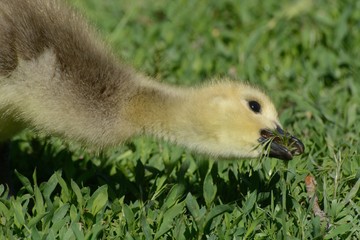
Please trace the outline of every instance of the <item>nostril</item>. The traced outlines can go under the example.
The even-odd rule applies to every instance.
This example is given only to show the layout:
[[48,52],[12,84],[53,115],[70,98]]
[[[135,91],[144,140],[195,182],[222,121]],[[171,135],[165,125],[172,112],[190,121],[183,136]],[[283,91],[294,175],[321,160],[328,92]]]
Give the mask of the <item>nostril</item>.
[[264,138],[268,139],[274,136],[273,132],[267,129],[263,129],[260,131],[260,135]]

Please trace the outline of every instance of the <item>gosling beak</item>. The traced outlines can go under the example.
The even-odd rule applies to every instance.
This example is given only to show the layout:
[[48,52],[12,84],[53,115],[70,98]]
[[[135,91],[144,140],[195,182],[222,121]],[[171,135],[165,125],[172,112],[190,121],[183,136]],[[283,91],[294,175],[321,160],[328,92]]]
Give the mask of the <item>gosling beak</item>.
[[292,160],[293,156],[300,155],[304,152],[304,145],[299,139],[284,131],[281,127],[277,126],[275,130],[266,129],[262,129],[260,132],[261,136],[258,140],[260,143],[265,145],[265,147],[270,147],[269,156],[283,160]]

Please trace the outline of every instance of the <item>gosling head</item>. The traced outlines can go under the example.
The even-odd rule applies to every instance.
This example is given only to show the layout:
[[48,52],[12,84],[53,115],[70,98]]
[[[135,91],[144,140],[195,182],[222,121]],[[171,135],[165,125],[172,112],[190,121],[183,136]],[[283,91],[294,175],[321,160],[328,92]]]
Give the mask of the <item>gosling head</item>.
[[190,118],[194,126],[192,131],[197,133],[193,134],[194,143],[193,147],[200,151],[208,153],[215,156],[224,157],[258,157],[264,155],[284,160],[291,160],[293,156],[302,154],[304,150],[304,145],[300,140],[282,129],[279,121],[277,112],[273,104],[267,96],[261,91],[255,88],[245,84],[229,83],[222,83],[205,87],[199,91],[196,91],[196,95],[191,107],[195,111],[191,111]]

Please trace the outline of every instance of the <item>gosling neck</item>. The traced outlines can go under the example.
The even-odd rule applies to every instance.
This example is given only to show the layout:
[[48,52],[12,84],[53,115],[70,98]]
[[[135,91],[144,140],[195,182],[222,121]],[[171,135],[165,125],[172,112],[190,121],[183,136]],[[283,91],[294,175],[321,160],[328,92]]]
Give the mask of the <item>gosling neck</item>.
[[153,80],[141,79],[138,87],[131,99],[130,108],[126,110],[129,120],[136,125],[137,132],[135,133],[138,135],[142,134],[154,136],[172,142],[181,143],[185,140],[183,138],[184,132],[188,132],[191,125],[188,121],[186,116],[191,114],[191,108],[188,107],[191,96],[190,91],[187,89],[161,84]]

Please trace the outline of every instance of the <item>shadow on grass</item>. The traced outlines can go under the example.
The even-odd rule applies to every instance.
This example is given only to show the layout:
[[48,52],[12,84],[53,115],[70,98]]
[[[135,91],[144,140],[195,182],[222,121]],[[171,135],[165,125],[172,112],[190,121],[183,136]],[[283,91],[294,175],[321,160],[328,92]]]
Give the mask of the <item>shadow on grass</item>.
[[[235,203],[241,206],[244,197],[250,192],[257,191],[257,203],[262,206],[268,206],[272,201],[271,196],[276,201],[281,201],[281,191],[278,185],[280,180],[279,174],[275,173],[269,181],[265,180],[258,171],[242,171],[238,168],[227,168],[225,173],[220,174],[217,161],[210,164],[211,160],[203,159],[195,162],[196,170],[189,170],[190,164],[181,154],[162,169],[146,162],[145,164],[139,159],[125,160],[132,162],[127,166],[119,168],[115,163],[106,162],[106,154],[86,154],[83,159],[74,159],[74,154],[65,147],[56,150],[58,147],[45,140],[37,138],[32,138],[26,151],[21,145],[23,140],[15,140],[11,142],[10,158],[12,159],[11,172],[17,171],[29,179],[33,179],[33,173],[36,168],[36,180],[38,185],[48,180],[57,170],[62,170],[62,176],[69,186],[72,179],[80,186],[87,186],[93,193],[99,186],[108,185],[109,200],[124,197],[125,202],[133,202],[137,200],[148,201],[155,195],[159,188],[157,179],[165,178],[164,186],[167,185],[157,199],[161,202],[165,199],[173,184],[180,184],[184,186],[184,198],[189,192],[198,199],[198,204],[206,205],[203,195],[204,180],[209,171],[217,188],[215,200],[224,204]],[[22,194],[22,191],[26,191],[18,178],[13,174],[15,193]],[[140,150],[136,144],[131,143],[126,147],[134,151]],[[157,162],[165,161],[159,155],[150,157],[158,157]]]

